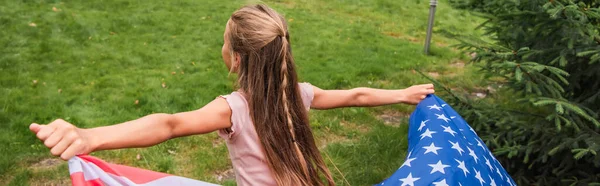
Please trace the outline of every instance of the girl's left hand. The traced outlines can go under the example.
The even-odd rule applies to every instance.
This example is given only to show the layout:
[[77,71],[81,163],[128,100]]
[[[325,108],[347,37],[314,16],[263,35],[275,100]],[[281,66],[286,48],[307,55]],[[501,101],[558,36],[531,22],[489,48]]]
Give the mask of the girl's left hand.
[[433,84],[423,84],[419,85],[414,85],[405,89],[402,90],[403,100],[402,102],[408,104],[415,105],[417,104],[424,99],[425,99],[428,94],[432,94],[435,93],[434,86]]

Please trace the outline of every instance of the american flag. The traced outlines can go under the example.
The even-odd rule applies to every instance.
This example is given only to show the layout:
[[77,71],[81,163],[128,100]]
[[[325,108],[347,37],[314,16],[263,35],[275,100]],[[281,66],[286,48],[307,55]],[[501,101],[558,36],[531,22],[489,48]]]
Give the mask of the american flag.
[[218,185],[182,177],[167,174],[138,168],[115,164],[109,163],[95,157],[87,155],[80,155],[69,159],[69,170],[72,183],[73,186],[216,186]]
[[405,161],[401,166],[392,176],[377,185],[392,185],[409,186],[424,185],[447,186],[476,186],[480,185],[493,186],[507,185],[512,186],[516,184],[472,128],[466,123],[464,119],[445,102],[435,95],[428,95],[417,107],[410,117],[408,137],[408,155]]

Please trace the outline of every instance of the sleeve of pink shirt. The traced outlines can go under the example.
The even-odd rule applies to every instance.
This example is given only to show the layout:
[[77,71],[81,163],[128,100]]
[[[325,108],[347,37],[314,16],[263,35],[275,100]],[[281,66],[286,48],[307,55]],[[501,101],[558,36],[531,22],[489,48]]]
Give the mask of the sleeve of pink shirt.
[[242,114],[248,113],[248,107],[245,100],[242,95],[237,92],[232,93],[224,96],[219,96],[226,100],[231,110],[231,118],[232,126],[228,129],[222,129],[218,131],[218,135],[223,138],[230,140],[236,135],[236,131],[241,131],[243,126],[242,124],[244,119]]
[[305,82],[303,83],[299,83],[302,99],[305,107],[309,110],[312,103],[312,101],[314,97],[313,86],[309,83]]

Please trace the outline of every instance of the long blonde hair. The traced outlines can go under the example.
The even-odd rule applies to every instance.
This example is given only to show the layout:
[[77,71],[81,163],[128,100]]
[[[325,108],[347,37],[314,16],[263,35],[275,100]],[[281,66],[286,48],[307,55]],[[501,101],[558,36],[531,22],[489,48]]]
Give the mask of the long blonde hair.
[[325,185],[321,177],[322,176],[326,179],[328,185],[335,185],[330,172],[325,164],[317,147],[310,127],[306,108],[301,97],[290,42],[290,37],[285,19],[274,10],[265,5],[255,5],[251,6],[245,6],[233,13],[228,23],[229,33],[224,36],[229,38],[230,52],[238,54],[241,60],[237,69],[238,79],[238,84],[248,100],[250,109],[250,115],[253,121],[271,171],[278,185],[286,186],[291,185]]

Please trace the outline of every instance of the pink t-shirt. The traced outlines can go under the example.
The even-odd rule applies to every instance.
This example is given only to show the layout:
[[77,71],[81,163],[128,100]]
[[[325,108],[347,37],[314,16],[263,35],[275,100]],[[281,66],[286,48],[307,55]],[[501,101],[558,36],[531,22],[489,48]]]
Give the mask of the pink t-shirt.
[[[238,92],[234,92],[230,94],[222,97],[226,99],[232,111],[231,119],[232,125],[229,132],[222,130],[218,131],[219,136],[225,139],[236,176],[236,181],[238,186],[257,185],[266,186],[277,185],[268,166],[266,158],[262,150],[262,147],[249,114],[249,108],[247,100]],[[300,83],[299,85],[302,99],[305,106],[309,109],[314,96],[312,85],[308,83]]]

